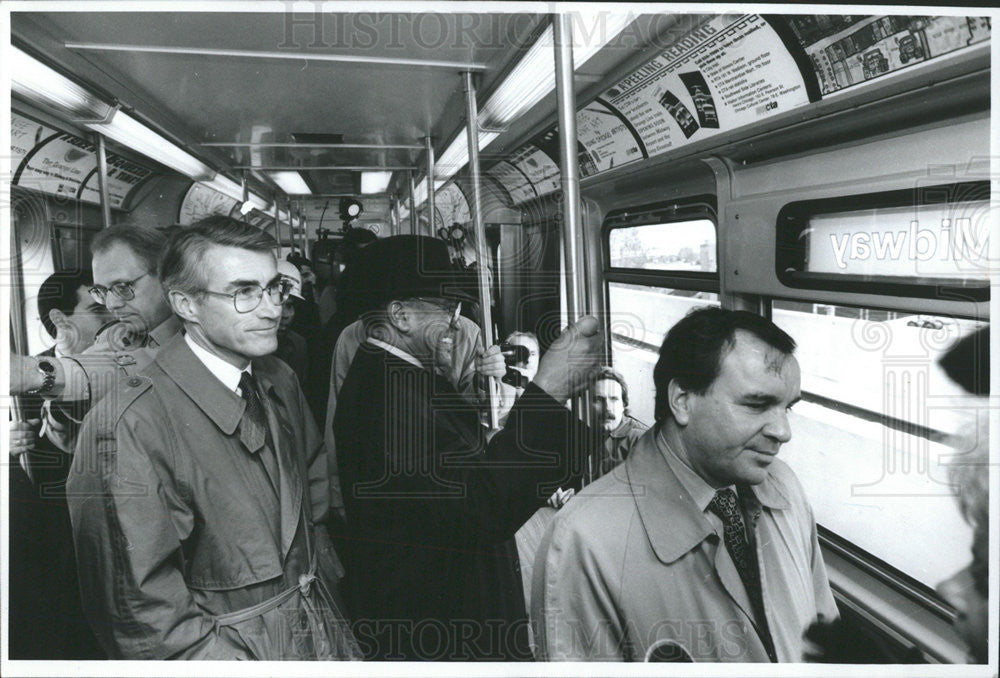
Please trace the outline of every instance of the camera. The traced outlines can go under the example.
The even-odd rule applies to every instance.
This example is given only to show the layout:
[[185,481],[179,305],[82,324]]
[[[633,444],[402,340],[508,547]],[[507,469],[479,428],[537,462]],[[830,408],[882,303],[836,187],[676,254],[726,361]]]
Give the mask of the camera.
[[530,354],[528,347],[516,344],[505,342],[500,345],[501,352],[508,367],[501,381],[516,388],[525,388],[530,380],[515,366],[524,366],[527,364]]

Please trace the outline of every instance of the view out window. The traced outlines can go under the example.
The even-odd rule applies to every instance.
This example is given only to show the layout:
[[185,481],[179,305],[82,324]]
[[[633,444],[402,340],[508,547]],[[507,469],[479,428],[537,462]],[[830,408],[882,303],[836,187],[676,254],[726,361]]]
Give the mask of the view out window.
[[948,479],[948,465],[963,463],[963,453],[985,443],[987,411],[983,400],[967,394],[944,374],[937,362],[953,343],[986,323],[960,319],[797,302],[774,301],[773,321],[797,340],[796,356],[801,368],[803,400],[794,406],[790,418],[793,439],[782,448],[781,457],[794,468],[814,509],[817,522],[885,562],[931,588],[966,564],[970,558],[971,530],[962,519]]
[[609,282],[609,307],[613,365],[625,378],[630,394],[629,412],[648,425],[653,424],[654,398],[652,371],[658,357],[658,352],[667,331],[693,308],[709,305],[719,306],[718,295],[710,292],[682,290]]
[[609,236],[610,268],[634,268],[665,271],[713,273],[717,272],[716,249],[716,234],[714,222],[708,219],[691,220],[611,229]]

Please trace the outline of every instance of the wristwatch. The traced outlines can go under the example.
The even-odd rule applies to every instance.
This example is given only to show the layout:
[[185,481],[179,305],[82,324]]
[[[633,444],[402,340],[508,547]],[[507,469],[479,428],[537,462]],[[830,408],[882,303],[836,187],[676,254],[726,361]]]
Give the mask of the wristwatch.
[[32,395],[48,393],[53,388],[56,378],[56,368],[52,361],[47,358],[41,358],[36,360],[36,369],[42,374],[43,378],[41,386],[35,389],[30,389],[25,392]]

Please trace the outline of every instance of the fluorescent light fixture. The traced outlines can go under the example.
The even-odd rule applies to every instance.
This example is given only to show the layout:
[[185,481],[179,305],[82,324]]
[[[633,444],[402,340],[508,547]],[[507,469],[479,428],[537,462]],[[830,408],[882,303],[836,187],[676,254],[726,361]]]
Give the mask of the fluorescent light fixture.
[[387,188],[392,176],[392,172],[362,172],[361,177],[361,194],[374,194],[383,193]]
[[281,172],[269,172],[268,174],[287,195],[311,195],[312,192],[303,178],[300,173],[292,171],[283,171]]
[[[446,180],[451,178],[468,163],[468,150],[467,133],[463,131],[458,135],[441,155],[435,164],[435,177],[441,180]],[[479,150],[483,149],[500,135],[496,132],[479,132]]]
[[[418,208],[427,200],[427,181],[426,177],[417,184],[414,195],[415,195],[415,203]],[[435,193],[448,182],[445,180],[435,180],[434,185]]]
[[[501,126],[513,120],[536,104],[555,88],[554,39],[553,29],[550,24],[479,111],[479,124],[484,127]],[[616,37],[634,19],[634,15],[627,13],[613,13],[606,10],[587,10],[573,12],[571,23],[573,34],[575,69],[579,69],[603,47]],[[459,133],[437,160],[435,167],[435,177],[448,180],[468,163],[467,132]],[[480,131],[479,136],[479,150],[483,150],[498,137],[500,133]],[[417,190],[418,205],[426,199],[426,185],[422,184],[423,190]]]
[[117,111],[108,124],[86,124],[87,127],[121,144],[196,180],[203,180],[213,176],[216,172],[207,165],[122,111]]
[[[554,42],[553,27],[549,25],[480,110],[479,123],[488,127],[506,125],[531,108],[555,88]],[[579,69],[604,46],[616,37],[634,18],[633,14],[613,13],[602,9],[583,12],[574,12],[570,23],[573,29],[574,57],[574,68]]]
[[85,126],[121,144],[196,180],[209,179],[215,174],[214,170],[123,111],[112,111],[111,107],[80,86],[18,49],[13,48],[9,51],[13,91],[34,102],[56,108],[69,114],[70,118],[86,118],[92,120],[107,120],[110,114],[110,122],[84,122]]
[[[218,173],[211,181],[207,181],[201,182],[203,185],[236,201],[242,203],[243,201],[243,194],[241,185]],[[268,203],[254,193],[249,193],[249,200],[257,210],[267,211]]]
[[13,47],[7,52],[8,58],[6,64],[11,74],[13,92],[35,103],[65,111],[75,118],[105,119],[111,111],[111,107],[90,93],[85,89],[17,48]]

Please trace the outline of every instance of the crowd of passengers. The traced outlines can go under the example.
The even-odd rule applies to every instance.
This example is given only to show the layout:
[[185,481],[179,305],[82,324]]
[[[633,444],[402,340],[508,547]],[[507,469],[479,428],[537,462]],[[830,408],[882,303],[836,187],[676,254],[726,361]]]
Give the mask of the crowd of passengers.
[[[732,661],[745,662],[849,661],[832,594],[809,502],[792,470],[776,455],[792,435],[788,412],[802,394],[794,339],[759,314],[708,307],[693,310],[665,335],[653,373],[656,418],[651,428],[630,415],[626,380],[606,365],[602,322],[585,315],[553,338],[515,331],[501,345],[485,347],[479,332],[475,274],[454,263],[445,241],[419,236],[375,237],[354,231],[334,261],[276,260],[274,240],[249,224],[218,215],[184,227],[113,226],[92,242],[92,270],[53,274],[38,293],[39,315],[54,345],[38,356],[11,356],[11,390],[20,397],[20,417],[10,425],[10,658]],[[966,516],[977,531],[972,564],[942,588],[958,605],[973,660],[986,660],[986,473],[956,475]],[[974,334],[951,351],[944,368],[969,390],[985,396],[986,339]],[[499,428],[490,428],[486,389],[499,383]],[[567,407],[584,392],[590,408]]]

